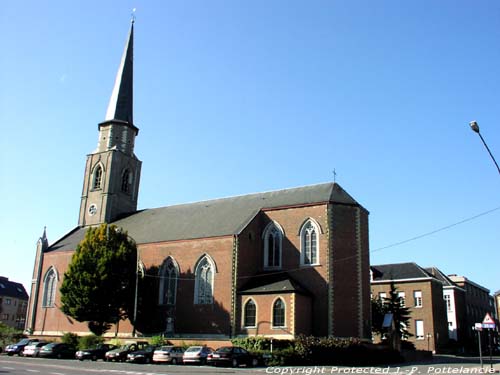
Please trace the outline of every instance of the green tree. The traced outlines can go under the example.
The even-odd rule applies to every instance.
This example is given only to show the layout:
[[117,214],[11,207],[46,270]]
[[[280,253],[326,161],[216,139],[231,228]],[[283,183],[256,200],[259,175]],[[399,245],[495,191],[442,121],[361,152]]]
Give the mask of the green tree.
[[64,279],[60,290],[62,306],[61,310],[67,315],[81,322],[87,322],[90,331],[97,335],[101,335],[109,329],[112,323],[117,323],[120,319],[124,319],[132,314],[134,303],[135,279],[137,263],[137,250],[135,242],[129,238],[127,233],[112,225],[103,224],[98,227],[88,229],[84,238],[77,247],[67,271],[64,275]]
[[[399,351],[401,350],[401,340],[407,340],[411,335],[408,330],[408,326],[411,314],[410,309],[406,307],[404,298],[400,296],[397,289],[393,283],[391,283],[388,297],[380,298],[376,299],[372,298],[371,302],[372,310],[372,330],[374,334],[378,334],[387,338],[392,348]],[[382,327],[386,314],[392,314],[392,322],[391,327]]]

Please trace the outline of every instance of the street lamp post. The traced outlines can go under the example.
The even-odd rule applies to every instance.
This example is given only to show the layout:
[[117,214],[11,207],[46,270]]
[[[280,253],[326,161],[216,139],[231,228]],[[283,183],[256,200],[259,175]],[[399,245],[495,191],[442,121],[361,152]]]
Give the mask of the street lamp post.
[[471,121],[469,124],[472,130],[478,134],[483,144],[488,152],[496,167],[499,174],[500,174],[500,168],[494,157],[486,143],[480,132],[479,126],[477,122],[475,121]]

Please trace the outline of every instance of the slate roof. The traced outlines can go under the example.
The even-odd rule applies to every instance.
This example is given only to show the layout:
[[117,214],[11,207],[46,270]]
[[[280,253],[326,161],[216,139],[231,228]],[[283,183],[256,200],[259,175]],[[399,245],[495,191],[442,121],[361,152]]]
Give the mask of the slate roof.
[[433,276],[424,269],[413,262],[407,263],[388,264],[382,265],[375,265],[370,267],[373,277],[372,281],[382,281],[401,280],[408,279],[429,278]]
[[28,301],[28,295],[24,287],[21,283],[14,282],[5,277],[0,276],[0,296],[4,297],[8,297],[15,298]]
[[455,287],[457,286],[452,280],[436,267],[429,267],[424,269],[426,270],[426,271],[436,278],[442,282],[444,287],[445,286]]
[[252,276],[252,279],[238,291],[238,294],[244,295],[286,293],[296,293],[304,295],[311,295],[311,293],[298,282],[285,272],[286,273],[280,273],[264,274]]
[[[351,196],[336,183],[325,183],[313,185],[268,192],[170,206],[139,211],[113,223],[127,231],[130,236],[139,244],[157,242],[235,235],[240,233],[257,214],[260,210],[296,206],[318,204],[330,202],[340,204],[360,206]],[[50,251],[74,250],[79,242],[83,239],[86,229],[82,227],[77,227],[47,249]]]

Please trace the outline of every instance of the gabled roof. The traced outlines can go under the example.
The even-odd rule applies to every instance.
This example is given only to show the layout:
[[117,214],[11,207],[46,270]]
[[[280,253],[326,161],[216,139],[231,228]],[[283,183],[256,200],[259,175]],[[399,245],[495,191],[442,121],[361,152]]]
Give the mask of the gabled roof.
[[377,282],[397,280],[416,279],[428,279],[434,277],[424,269],[413,262],[408,263],[387,264],[383,265],[375,265],[370,267],[372,272],[372,281]]
[[256,275],[252,277],[251,281],[239,290],[237,294],[246,295],[261,294],[292,293],[296,293],[304,295],[311,295],[311,293],[298,282],[291,277],[288,273],[284,272],[285,273],[276,273]]
[[[269,210],[287,207],[332,203],[360,206],[355,200],[336,183],[325,183],[308,186],[239,196],[164,207],[139,211],[112,223],[127,231],[130,236],[139,244],[147,243],[238,235],[261,210]],[[76,228],[50,247],[47,251],[64,250],[74,250],[83,237],[87,228]]]
[[452,280],[436,267],[426,267],[425,270],[443,283],[443,286],[453,287],[457,287],[457,286]]
[[0,297],[8,297],[15,298],[28,301],[28,295],[24,287],[21,283],[14,282],[5,277],[0,276]]

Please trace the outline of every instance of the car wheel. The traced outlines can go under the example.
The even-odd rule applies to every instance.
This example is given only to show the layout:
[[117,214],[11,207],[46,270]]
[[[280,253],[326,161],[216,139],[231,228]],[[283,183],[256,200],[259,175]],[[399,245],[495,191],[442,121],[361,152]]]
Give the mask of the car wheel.
[[175,358],[173,358],[171,362],[173,364],[171,365],[176,365],[177,363],[177,359]]
[[151,360],[148,356],[146,359],[145,357],[145,363],[148,364],[152,361]]
[[93,355],[91,359],[93,361],[97,361],[97,356],[95,355]]
[[239,365],[239,364],[237,359],[233,359],[232,362],[232,367],[238,367]]
[[62,354],[60,353],[57,354],[57,359],[62,359]]
[[254,367],[258,366],[258,362],[259,363],[257,358],[253,358],[251,361],[251,366]]

